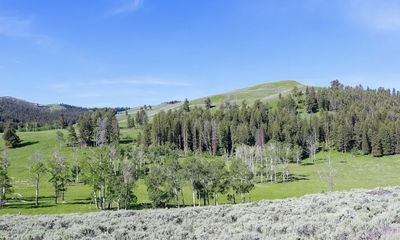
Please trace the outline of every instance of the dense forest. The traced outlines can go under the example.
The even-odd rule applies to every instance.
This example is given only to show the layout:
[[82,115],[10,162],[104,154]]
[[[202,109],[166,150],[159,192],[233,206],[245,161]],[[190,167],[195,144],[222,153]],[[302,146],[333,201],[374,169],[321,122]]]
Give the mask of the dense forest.
[[[93,112],[100,109],[96,108],[90,108],[78,107],[65,104],[45,105],[41,105],[10,97],[0,97],[0,132],[2,132],[7,124],[11,123],[21,131],[36,131],[40,130],[64,128],[71,124],[75,124],[79,115],[86,112]],[[130,108],[125,107],[112,108],[116,111],[125,111]]]
[[261,146],[269,142],[278,142],[287,144],[292,147],[300,146],[303,151],[302,156],[311,155],[323,148],[333,147],[340,151],[367,154],[372,154],[377,157],[385,155],[400,154],[400,95],[398,91],[381,88],[374,90],[360,86],[354,87],[345,87],[338,80],[334,80],[329,88],[320,88],[308,87],[303,91],[296,89],[286,96],[280,96],[276,104],[272,105],[257,100],[251,107],[244,102],[239,106],[228,102],[218,109],[210,109],[210,104],[205,103],[205,108],[196,107],[190,108],[187,101],[180,110],[161,112],[154,116],[153,122],[145,124],[141,142],[144,146],[172,144],[186,153],[190,151],[208,152],[213,155],[222,154],[232,155],[237,147],[243,144],[253,146]]
[[29,131],[36,131],[44,128],[49,129],[60,128],[60,121],[64,122],[62,127],[75,122],[78,115],[83,112],[89,111],[89,109],[62,104],[58,105],[40,105],[10,97],[0,97],[0,132],[4,128],[7,123],[12,123],[17,126],[20,130]]

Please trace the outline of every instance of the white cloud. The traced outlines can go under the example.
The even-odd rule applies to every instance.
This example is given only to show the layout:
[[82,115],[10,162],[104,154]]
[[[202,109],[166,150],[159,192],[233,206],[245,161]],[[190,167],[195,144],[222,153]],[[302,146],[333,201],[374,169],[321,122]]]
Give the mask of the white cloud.
[[368,27],[372,28],[376,30],[394,32],[400,31],[400,1],[396,0],[353,0],[351,1],[345,1],[344,0],[345,4],[350,4],[349,13],[350,16],[360,23]]
[[174,81],[168,81],[162,80],[155,78],[150,78],[147,77],[143,78],[128,78],[108,79],[88,81],[70,82],[57,83],[50,85],[50,89],[62,91],[66,91],[75,89],[79,88],[100,87],[102,88],[107,87],[114,87],[114,86],[122,88],[132,86],[150,86],[179,87],[183,87],[190,86],[190,84],[186,82]]
[[143,3],[144,0],[124,0],[121,2],[110,11],[111,16],[112,15],[115,15],[125,13],[133,12],[140,8]]

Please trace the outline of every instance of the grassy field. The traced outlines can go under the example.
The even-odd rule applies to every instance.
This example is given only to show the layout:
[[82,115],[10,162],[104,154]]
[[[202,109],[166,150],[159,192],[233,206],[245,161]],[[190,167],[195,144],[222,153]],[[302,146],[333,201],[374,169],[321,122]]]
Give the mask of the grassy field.
[[[290,171],[297,180],[289,183],[277,183],[257,184],[252,193],[252,200],[271,199],[277,199],[301,196],[306,194],[323,192],[327,188],[320,178],[319,171],[324,168],[326,159],[331,158],[336,171],[335,184],[335,190],[349,190],[355,188],[373,188],[381,186],[389,186],[400,185],[400,156],[394,156],[375,158],[368,156],[355,156],[334,152],[322,152],[317,155],[317,160],[315,164],[306,159],[301,165],[291,164]],[[41,196],[39,208],[34,206],[34,189],[33,178],[29,171],[30,159],[36,151],[41,151],[48,159],[55,148],[59,147],[55,130],[50,131],[18,133],[23,141],[21,147],[14,149],[7,150],[10,157],[10,165],[9,174],[12,179],[14,188],[13,199],[8,207],[0,210],[0,214],[11,213],[36,214],[49,214],[78,212],[80,213],[96,211],[90,199],[90,187],[80,184],[69,185],[66,194],[66,201],[57,206],[53,204],[51,183],[48,182],[49,177],[45,175],[41,178],[40,184]],[[149,203],[146,188],[143,180],[139,180],[135,187],[135,193],[138,197],[138,208]],[[121,129],[123,144],[131,144],[131,139],[137,134],[137,130]],[[185,186],[184,191],[186,204],[191,204],[191,191],[189,186]],[[62,145],[61,151],[64,156],[71,160],[72,149]],[[90,154],[93,149],[83,149],[80,157]],[[221,202],[227,202],[226,198],[222,197]],[[0,139],[0,148],[4,148],[2,143]]]

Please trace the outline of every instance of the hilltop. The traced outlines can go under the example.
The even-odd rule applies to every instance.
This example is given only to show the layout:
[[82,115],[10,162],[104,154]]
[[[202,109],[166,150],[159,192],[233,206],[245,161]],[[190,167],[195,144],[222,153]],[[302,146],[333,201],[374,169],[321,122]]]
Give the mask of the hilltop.
[[57,104],[43,105],[26,101],[12,97],[0,97],[0,122],[12,122],[17,123],[22,126],[27,123],[34,124],[38,126],[42,126],[48,124],[50,124],[58,120],[61,114],[63,114],[65,119],[68,123],[75,121],[77,115],[81,113],[90,110],[86,108],[73,106],[65,104]]
[[[279,94],[284,95],[288,93],[296,87],[300,89],[304,88],[306,86],[296,81],[290,80],[270,82],[257,85],[245,88],[234,90],[228,92],[215,95],[207,96],[196,99],[190,100],[190,106],[203,106],[206,99],[210,97],[212,105],[217,107],[223,104],[228,102],[232,104],[239,104],[244,101],[248,104],[252,104],[255,100],[268,101],[272,101],[278,98]],[[165,111],[177,109],[183,105],[183,101],[172,101],[170,102],[165,102],[158,105],[152,106],[147,112],[148,116],[150,117],[156,114],[161,111]],[[134,107],[127,112],[130,114],[135,114],[141,107]],[[123,120],[126,112],[120,112],[119,118]]]
[[398,213],[400,198],[400,188],[380,188],[372,190],[354,190],[350,192],[337,192],[326,194],[318,194],[285,200],[273,201],[262,201],[250,204],[216,206],[212,207],[201,207],[177,209],[164,209],[140,211],[116,211],[76,215],[55,215],[39,216],[5,215],[0,216],[1,228],[0,238],[9,239],[19,238],[28,239],[398,239],[400,235],[400,223]]

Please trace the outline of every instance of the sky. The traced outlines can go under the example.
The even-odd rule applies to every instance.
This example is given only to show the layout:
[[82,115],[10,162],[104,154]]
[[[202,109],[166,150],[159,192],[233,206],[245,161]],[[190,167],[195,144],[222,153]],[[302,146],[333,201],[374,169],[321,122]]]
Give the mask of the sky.
[[267,82],[282,80],[296,80],[306,85],[327,86],[336,78],[346,85],[359,85],[400,89],[400,0],[207,0],[199,1],[177,0],[92,0],[85,1],[55,0],[0,0],[0,96],[11,96],[42,104],[61,103],[89,107],[132,107],[147,104],[152,105],[171,100],[192,99]]

